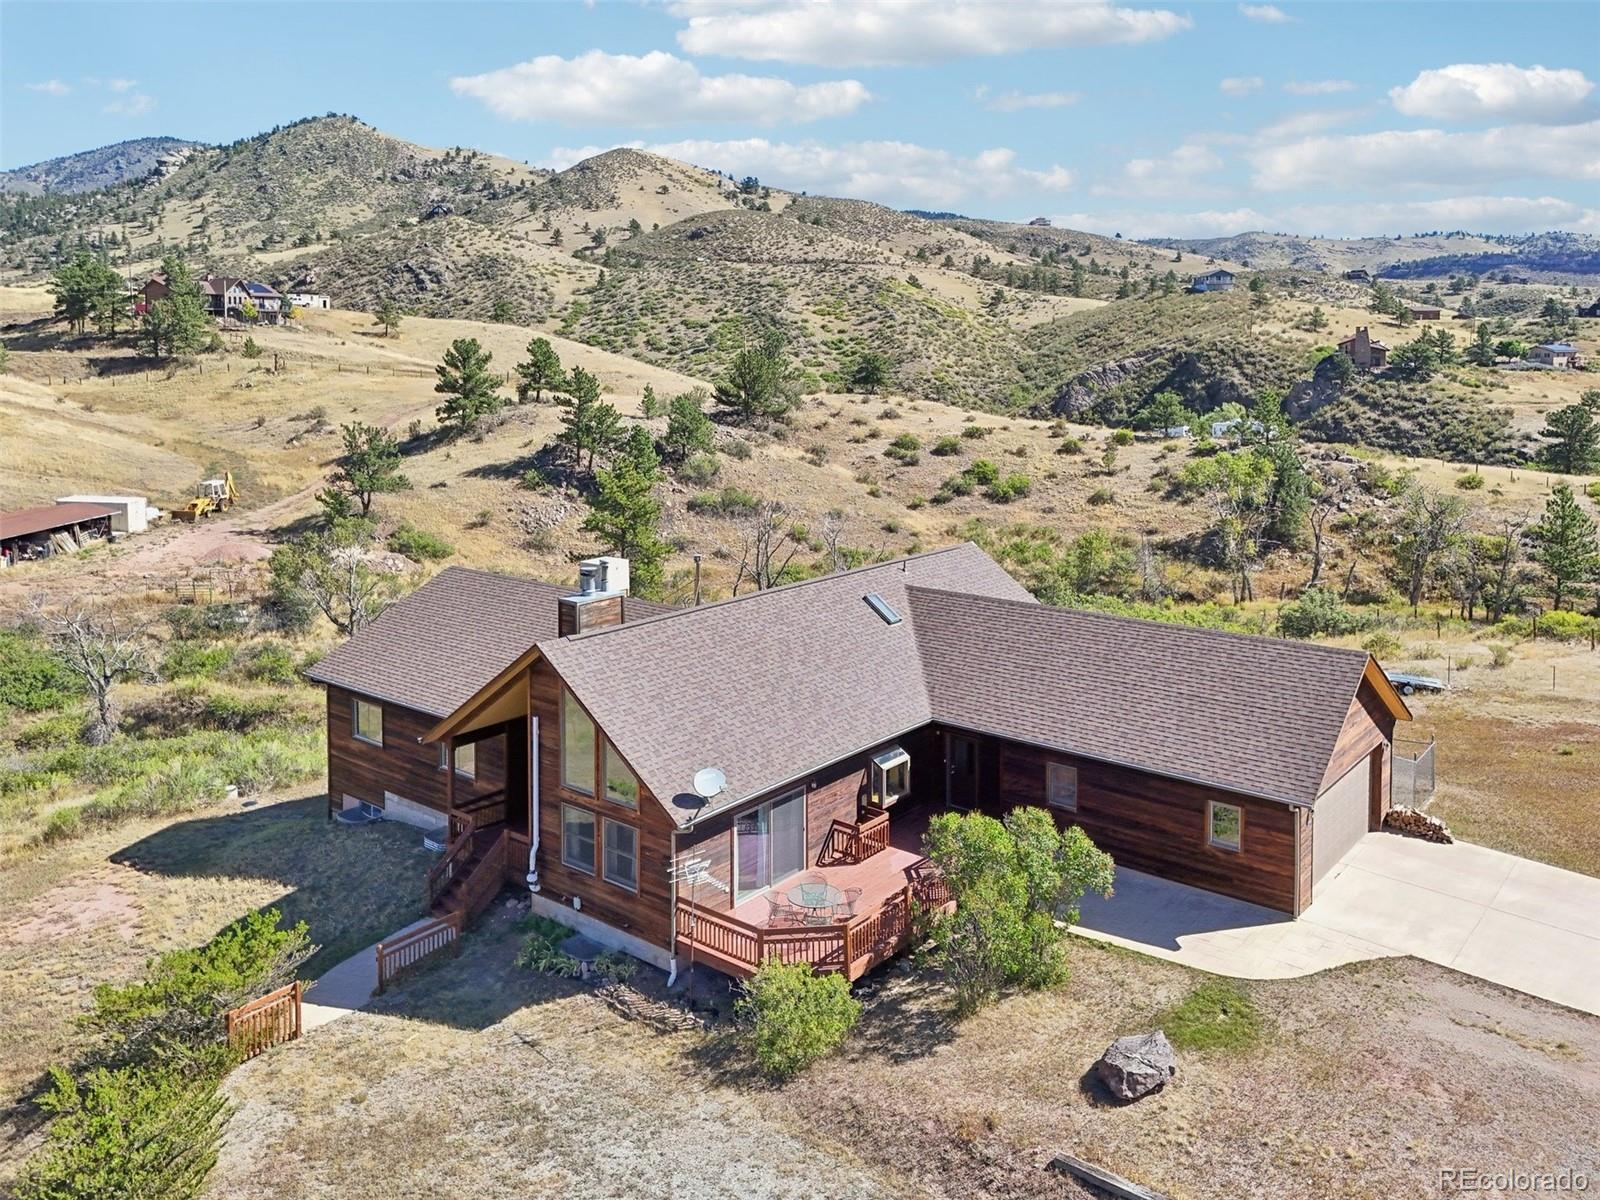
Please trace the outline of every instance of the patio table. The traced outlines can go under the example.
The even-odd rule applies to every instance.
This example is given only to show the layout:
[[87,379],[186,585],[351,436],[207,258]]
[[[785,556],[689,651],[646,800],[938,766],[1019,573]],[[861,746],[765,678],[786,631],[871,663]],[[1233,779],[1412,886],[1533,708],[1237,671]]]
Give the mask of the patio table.
[[787,896],[791,904],[802,911],[803,918],[808,924],[825,923],[831,916],[832,910],[843,902],[844,896],[840,889],[820,880],[799,883],[788,891]]

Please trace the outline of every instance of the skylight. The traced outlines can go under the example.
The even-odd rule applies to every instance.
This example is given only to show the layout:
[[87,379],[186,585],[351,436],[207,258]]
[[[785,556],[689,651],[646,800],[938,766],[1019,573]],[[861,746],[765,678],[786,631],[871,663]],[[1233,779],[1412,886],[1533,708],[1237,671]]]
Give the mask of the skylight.
[[864,600],[887,625],[895,625],[901,622],[902,618],[890,604],[875,592],[864,595]]

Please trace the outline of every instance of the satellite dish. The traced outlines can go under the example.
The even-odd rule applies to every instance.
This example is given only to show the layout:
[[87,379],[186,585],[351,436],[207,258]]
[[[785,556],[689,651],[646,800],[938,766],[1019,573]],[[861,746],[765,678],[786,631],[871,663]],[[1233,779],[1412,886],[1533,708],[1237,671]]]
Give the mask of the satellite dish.
[[724,773],[719,768],[709,767],[697,771],[693,780],[694,791],[703,799],[708,801],[725,791],[727,785]]

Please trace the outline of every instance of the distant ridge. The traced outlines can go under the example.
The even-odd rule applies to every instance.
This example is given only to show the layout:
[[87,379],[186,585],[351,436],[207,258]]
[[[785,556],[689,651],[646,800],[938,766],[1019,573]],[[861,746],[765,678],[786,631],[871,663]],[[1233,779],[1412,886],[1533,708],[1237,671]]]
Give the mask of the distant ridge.
[[69,194],[89,191],[147,177],[156,171],[161,158],[202,144],[173,137],[157,136],[130,140],[51,159],[0,173],[0,191],[27,194]]

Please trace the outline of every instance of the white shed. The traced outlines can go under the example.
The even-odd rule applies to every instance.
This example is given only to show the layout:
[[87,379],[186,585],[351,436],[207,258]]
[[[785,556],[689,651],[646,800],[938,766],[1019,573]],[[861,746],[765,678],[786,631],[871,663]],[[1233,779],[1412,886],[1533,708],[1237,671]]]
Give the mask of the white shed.
[[73,502],[101,504],[118,510],[111,516],[111,527],[114,532],[125,533],[137,533],[146,531],[152,515],[159,516],[159,511],[151,508],[145,496],[73,495],[57,498],[56,504]]

